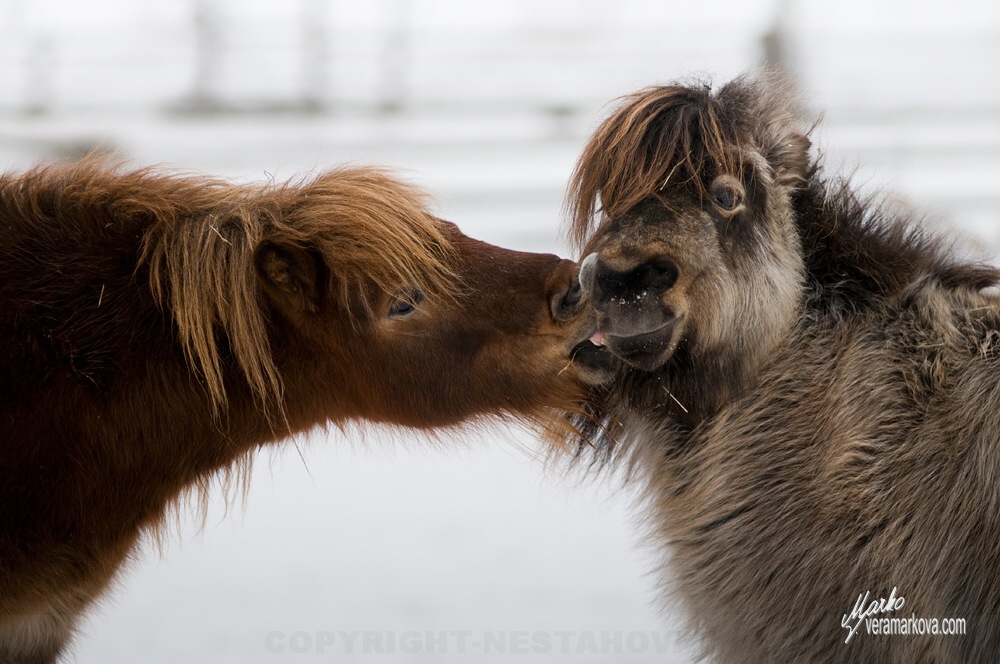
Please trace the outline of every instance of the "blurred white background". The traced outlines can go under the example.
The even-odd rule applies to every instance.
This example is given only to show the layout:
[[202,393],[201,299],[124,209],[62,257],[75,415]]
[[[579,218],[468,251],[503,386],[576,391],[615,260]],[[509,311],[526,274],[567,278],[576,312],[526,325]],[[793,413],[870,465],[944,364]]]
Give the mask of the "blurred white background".
[[[798,88],[806,114],[822,121],[813,135],[831,170],[850,171],[865,190],[887,189],[980,242],[981,251],[995,258],[1000,241],[1000,11],[994,0],[953,0],[945,5],[898,0],[676,2],[672,0],[508,0],[502,3],[424,0],[0,0],[0,167],[19,170],[41,160],[71,158],[95,148],[116,152],[136,164],[163,164],[245,180],[280,178],[345,162],[391,164],[438,195],[439,213],[481,239],[520,249],[569,254],[559,232],[564,185],[587,134],[608,111],[607,102],[639,87],[694,75],[722,81],[767,62],[784,67]],[[545,453],[527,431],[497,427],[453,434],[444,446],[378,430],[323,433],[259,456],[247,500],[227,509],[220,489],[203,528],[190,510],[162,549],[145,547],[114,593],[88,619],[68,660],[84,663],[143,662],[472,661],[508,659],[536,662],[684,662],[690,658],[682,645],[614,648],[614,634],[681,637],[678,615],[657,608],[656,553],[644,545],[632,497],[613,480],[586,478],[543,463]],[[445,654],[424,639],[392,653],[349,652],[339,633],[365,631],[386,640],[405,631],[503,636],[551,634],[551,647],[485,651],[451,637]],[[574,633],[565,644],[556,632]]]

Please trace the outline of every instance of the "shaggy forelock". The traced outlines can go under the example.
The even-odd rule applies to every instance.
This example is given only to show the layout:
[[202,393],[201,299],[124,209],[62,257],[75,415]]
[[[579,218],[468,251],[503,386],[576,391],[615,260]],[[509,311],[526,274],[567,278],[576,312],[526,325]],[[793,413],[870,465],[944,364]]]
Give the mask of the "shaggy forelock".
[[649,87],[622,98],[619,106],[597,129],[585,146],[572,175],[567,196],[567,207],[570,219],[569,236],[578,247],[584,246],[598,219],[619,218],[644,200],[657,195],[668,184],[690,185],[703,197],[706,193],[706,175],[726,172],[742,177],[745,168],[751,167],[763,177],[772,176],[768,169],[783,158],[791,131],[790,104],[779,80],[774,76],[737,78],[714,93],[709,82]]

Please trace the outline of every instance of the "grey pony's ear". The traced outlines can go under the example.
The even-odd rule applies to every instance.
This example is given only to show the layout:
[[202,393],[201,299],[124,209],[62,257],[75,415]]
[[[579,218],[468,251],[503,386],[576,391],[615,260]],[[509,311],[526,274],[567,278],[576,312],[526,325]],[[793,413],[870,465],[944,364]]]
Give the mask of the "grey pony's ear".
[[777,181],[782,184],[796,184],[804,181],[807,177],[810,166],[809,151],[811,147],[811,141],[803,134],[785,127],[786,131],[778,133],[774,142],[765,157],[774,170]]
[[760,153],[771,167],[776,183],[794,186],[804,181],[810,172],[811,164],[810,154],[811,142],[807,136],[808,131],[801,120],[803,114],[792,84],[778,72],[766,71],[758,75],[741,77],[723,86],[719,95],[735,107],[740,108],[750,117]]
[[265,239],[258,244],[254,251],[253,259],[257,277],[265,293],[279,306],[284,310],[291,313],[314,313],[319,310],[324,291],[323,280],[327,273],[321,257],[314,252],[297,245],[287,244]]
[[764,140],[764,156],[773,168],[777,182],[782,184],[795,185],[805,180],[809,172],[811,161],[809,153],[812,145],[803,128],[802,116],[803,110],[795,92],[794,86],[783,76],[775,72],[769,72],[759,79],[762,107],[758,109],[758,113],[763,116]]

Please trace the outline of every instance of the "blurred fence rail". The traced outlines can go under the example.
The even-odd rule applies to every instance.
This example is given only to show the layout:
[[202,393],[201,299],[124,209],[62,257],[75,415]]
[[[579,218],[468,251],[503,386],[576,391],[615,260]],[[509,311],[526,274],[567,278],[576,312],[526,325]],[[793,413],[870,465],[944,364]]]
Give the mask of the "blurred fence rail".
[[[62,145],[43,154],[74,153],[110,124],[145,115],[165,124],[187,118],[215,118],[223,135],[227,117],[309,117],[332,128],[319,131],[327,142],[350,141],[354,133],[375,141],[387,136],[400,143],[476,142],[481,157],[519,141],[526,160],[537,140],[567,140],[572,153],[611,100],[636,88],[681,77],[708,76],[720,81],[778,59],[800,92],[806,114],[823,119],[815,136],[833,163],[857,168],[860,179],[878,185],[887,171],[894,188],[937,213],[970,221],[976,230],[1000,242],[1000,10],[993,0],[952,0],[945,10],[903,0],[843,0],[835,4],[788,0],[707,1],[700,3],[635,0],[514,0],[498,4],[455,0],[87,0],[0,0],[0,146],[52,140]],[[90,118],[92,128],[75,140],[60,123],[67,118]]]
[[[248,111],[366,109],[396,110],[432,106],[528,106],[557,111],[597,105],[637,86],[689,74],[707,73],[724,78],[759,65],[773,52],[776,37],[786,66],[812,95],[846,102],[853,113],[891,109],[978,109],[993,113],[1000,107],[1000,20],[987,3],[959,0],[940,21],[896,0],[869,3],[847,0],[824,10],[812,3],[790,0],[750,0],[738,3],[706,2],[698,11],[682,3],[620,0],[612,6],[593,0],[514,0],[494,6],[450,0],[292,0],[284,3],[265,0],[89,0],[0,0],[0,112],[27,113],[133,108]],[[881,13],[867,11],[882,4]]]
[[0,109],[8,114],[134,108],[200,111],[266,111],[353,108],[392,110],[424,106],[531,105],[554,107],[589,105],[607,98],[607,94],[662,78],[676,70],[739,70],[753,64],[757,35],[730,19],[715,26],[669,19],[646,23],[635,18],[609,25],[606,6],[583,2],[562,21],[529,20],[515,11],[492,16],[489,11],[458,21],[433,19],[446,3],[393,0],[351,4],[342,0],[302,0],[298,2],[233,4],[218,0],[191,0],[171,6],[146,0],[143,13],[122,0],[94,0],[85,12],[70,0],[8,0],[0,5]]

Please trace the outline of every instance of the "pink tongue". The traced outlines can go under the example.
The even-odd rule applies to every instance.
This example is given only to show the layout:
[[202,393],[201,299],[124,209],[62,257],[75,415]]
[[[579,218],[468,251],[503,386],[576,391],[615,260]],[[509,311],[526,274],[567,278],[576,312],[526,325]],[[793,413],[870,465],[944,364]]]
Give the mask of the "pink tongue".
[[602,332],[598,331],[593,334],[590,338],[590,342],[597,346],[603,346],[605,343],[605,338]]

